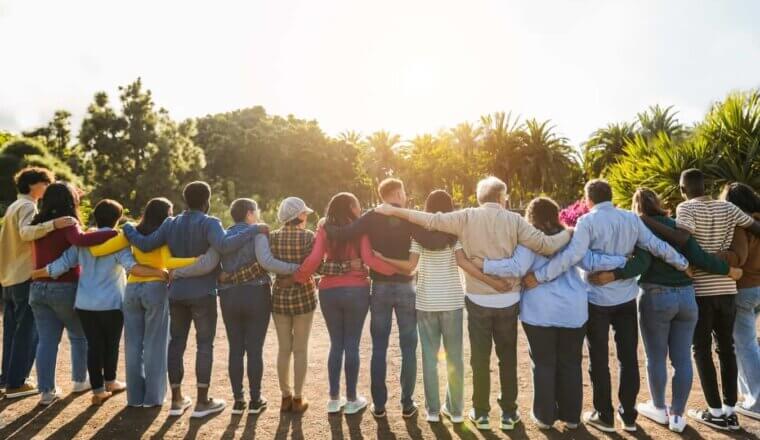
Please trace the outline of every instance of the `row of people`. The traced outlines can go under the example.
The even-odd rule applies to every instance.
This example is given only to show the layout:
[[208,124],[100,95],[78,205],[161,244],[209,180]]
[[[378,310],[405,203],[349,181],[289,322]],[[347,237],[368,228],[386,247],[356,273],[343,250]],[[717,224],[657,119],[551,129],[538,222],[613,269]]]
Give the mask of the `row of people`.
[[[305,411],[309,404],[303,398],[310,330],[314,311],[319,303],[330,335],[328,412],[356,413],[368,404],[356,389],[359,366],[359,341],[368,310],[373,347],[370,371],[373,416],[384,417],[387,400],[386,361],[393,311],[397,318],[402,359],[401,400],[403,416],[414,416],[418,330],[421,343],[427,417],[433,423],[443,414],[455,422],[464,422],[462,334],[463,308],[467,307],[473,377],[473,407],[468,416],[479,429],[490,429],[490,354],[494,346],[500,362],[502,429],[511,429],[518,423],[516,353],[518,309],[531,349],[534,385],[533,419],[544,429],[560,420],[573,429],[582,420],[582,340],[588,340],[595,409],[584,421],[603,430],[614,430],[614,413],[619,414],[625,429],[634,430],[637,411],[680,432],[686,426],[683,417],[691,383],[691,363],[688,354],[693,334],[695,357],[710,408],[691,415],[715,427],[739,429],[727,379],[731,374],[725,317],[715,315],[737,309],[722,298],[736,294],[726,286],[742,273],[727,264],[752,266],[742,280],[752,296],[754,250],[740,230],[732,240],[735,225],[757,231],[758,224],[730,203],[700,199],[679,209],[678,224],[667,218],[654,193],[640,189],[634,198],[635,214],[614,208],[607,182],[593,180],[585,187],[585,199],[593,211],[580,219],[573,235],[559,223],[559,207],[547,198],[532,201],[524,219],[506,209],[506,185],[495,177],[482,180],[476,189],[480,206],[455,212],[449,195],[439,190],[428,196],[425,212],[405,210],[406,196],[402,182],[389,178],[378,187],[384,204],[362,216],[358,199],[345,192],[332,197],[317,233],[304,229],[310,210],[300,198],[284,199],[277,214],[282,228],[262,235],[255,201],[239,198],[230,206],[235,225],[225,232],[218,220],[206,215],[210,193],[208,185],[195,181],[184,189],[186,212],[171,218],[171,204],[161,198],[148,202],[140,226],[125,225],[122,234],[108,241],[122,212],[114,201],[100,201],[93,214],[100,231],[83,235],[76,224],[77,193],[65,184],[46,185],[38,214],[32,222],[39,235],[63,236],[56,242],[35,237],[34,248],[46,249],[41,257],[35,251],[32,292],[61,289],[72,304],[33,313],[54,322],[59,332],[41,330],[37,364],[42,404],[50,404],[57,396],[52,374],[61,328],[66,327],[72,342],[72,372],[76,390],[84,389],[83,346],[96,404],[125,387],[115,379],[123,309],[127,368],[127,398],[130,406],[162,405],[167,369],[172,392],[171,415],[181,415],[193,402],[182,393],[183,356],[191,321],[197,332],[196,370],[198,393],[193,416],[200,417],[223,410],[225,402],[208,397],[218,293],[230,347],[229,372],[235,399],[232,413],[259,413],[268,403],[261,395],[262,351],[271,309],[279,344],[277,367],[282,395],[281,410]],[[757,343],[745,347],[742,374],[745,414],[757,415]],[[716,405],[711,395],[711,348],[703,346],[717,322],[725,403]],[[620,409],[612,410],[607,347],[609,326],[614,327],[621,370]],[[636,406],[639,382],[637,357],[638,326],[644,340],[652,402]],[[705,284],[715,299],[695,299],[690,277],[683,273],[690,265],[717,275]],[[448,381],[445,403],[440,403],[436,367],[441,339],[447,355]],[[676,371],[672,406],[665,411],[666,354],[670,353]],[[686,196],[698,194],[702,175],[691,169],[682,179]],[[247,354],[250,401],[246,406],[243,390],[243,356]],[[36,392],[30,385],[6,385],[10,397]],[[736,184],[733,192],[751,201],[752,190]],[[341,364],[345,363],[346,398],[340,398]],[[126,286],[117,278],[123,268],[131,274]],[[703,330],[693,318],[697,301]],[[319,300],[313,275],[320,271]],[[290,383],[290,358],[294,360],[294,381]],[[700,241],[700,228],[714,239]],[[708,274],[695,270],[695,283]],[[460,283],[459,267],[465,271],[465,284]],[[671,240],[681,253],[656,236]],[[692,234],[673,233],[682,226]],[[83,268],[76,288],[77,265]],[[21,364],[28,375],[31,360]],[[278,274],[273,285],[267,272]],[[224,273],[217,284],[220,263]]]

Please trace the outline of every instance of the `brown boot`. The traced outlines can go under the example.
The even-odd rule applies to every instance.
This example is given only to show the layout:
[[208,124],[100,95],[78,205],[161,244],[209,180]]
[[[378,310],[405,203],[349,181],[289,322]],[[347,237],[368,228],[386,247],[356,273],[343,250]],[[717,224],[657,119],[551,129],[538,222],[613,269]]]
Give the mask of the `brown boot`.
[[91,401],[92,405],[101,405],[112,396],[112,393],[108,391],[104,391],[93,394]]
[[293,400],[292,396],[282,397],[281,408],[280,412],[290,412],[293,408]]
[[309,405],[308,401],[302,398],[294,398],[293,400],[292,411],[296,413],[302,413],[306,411],[308,409]]

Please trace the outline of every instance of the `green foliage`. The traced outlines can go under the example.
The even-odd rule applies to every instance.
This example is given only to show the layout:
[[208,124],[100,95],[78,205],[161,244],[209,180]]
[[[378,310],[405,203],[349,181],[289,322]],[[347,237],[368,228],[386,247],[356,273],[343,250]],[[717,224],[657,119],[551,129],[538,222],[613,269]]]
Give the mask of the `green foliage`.
[[37,166],[48,168],[56,174],[57,179],[69,181],[78,186],[83,186],[80,178],[74,174],[70,167],[51,154],[44,145],[34,139],[20,137],[11,139],[0,146],[0,204],[6,206],[16,198],[16,190],[13,178],[16,173],[24,167]]
[[150,90],[144,90],[139,77],[135,82],[120,88],[121,111],[117,113],[109,104],[108,97],[104,92],[98,92],[88,110],[79,133],[79,139],[82,149],[92,164],[94,191],[93,196],[97,198],[111,198],[121,201],[129,211],[138,212],[149,199],[160,195],[172,199],[175,203],[179,202],[182,184],[199,177],[202,169],[205,165],[204,153],[191,141],[196,132],[193,120],[177,124],[164,109],[156,109]]

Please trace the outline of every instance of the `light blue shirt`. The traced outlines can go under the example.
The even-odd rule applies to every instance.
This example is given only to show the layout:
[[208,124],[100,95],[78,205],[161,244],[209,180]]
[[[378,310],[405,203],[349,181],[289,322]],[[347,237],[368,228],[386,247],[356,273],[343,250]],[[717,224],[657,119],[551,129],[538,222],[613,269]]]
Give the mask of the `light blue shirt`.
[[[615,269],[626,265],[626,257],[601,254],[588,251],[578,265],[571,268],[552,281],[522,292],[520,303],[520,319],[525,323],[536,326],[549,327],[581,328],[588,318],[588,285],[581,278],[579,267],[586,271],[593,272]],[[525,247],[520,245],[510,258],[498,260],[484,260],[483,273],[500,277],[523,277],[529,272],[538,270],[548,263],[549,259]]]
[[48,265],[47,269],[50,277],[55,279],[78,265],[81,269],[75,301],[75,308],[92,311],[119,310],[122,306],[122,300],[126,284],[125,269],[128,273],[137,263],[129,247],[109,255],[98,257],[94,257],[88,248],[71,246],[59,258]]
[[[688,260],[668,244],[654,236],[636,215],[629,211],[618,209],[610,202],[604,202],[596,205],[586,214],[579,219],[572,239],[565,249],[558,253],[545,265],[534,273],[540,284],[553,280],[581,261],[588,250],[609,255],[628,257],[637,245],[679,270],[687,270]],[[589,303],[601,306],[612,306],[629,302],[636,297],[639,289],[635,278],[614,281],[603,286],[589,285]],[[588,275],[583,273],[584,279]]]

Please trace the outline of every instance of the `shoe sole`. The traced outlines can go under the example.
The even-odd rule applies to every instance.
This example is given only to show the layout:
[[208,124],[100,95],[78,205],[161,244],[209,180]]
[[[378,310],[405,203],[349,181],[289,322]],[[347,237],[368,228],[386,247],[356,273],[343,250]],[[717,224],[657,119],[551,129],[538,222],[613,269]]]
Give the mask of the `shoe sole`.
[[248,410],[248,414],[255,415],[257,415],[266,410],[267,406],[268,405],[264,405],[257,409],[250,409]]
[[60,400],[60,397],[57,397],[47,402],[40,401],[37,405],[42,406],[46,407],[51,405]]
[[689,416],[692,418],[692,419],[699,423],[712,428],[715,429],[723,431],[731,431],[731,429],[727,426],[721,426],[704,421],[704,420]]
[[479,425],[476,421],[469,418],[470,422],[474,425],[476,429],[484,431],[488,430],[489,432],[491,429],[490,423],[486,425],[480,424]]
[[246,411],[244,410],[234,410],[234,408],[231,412],[232,415],[241,415]]
[[226,405],[223,405],[218,408],[215,408],[202,411],[195,411],[191,414],[191,418],[203,418],[209,416],[209,415],[221,412],[225,409]]
[[189,409],[192,404],[191,402],[190,404],[186,405],[179,409],[170,409],[168,415],[171,416],[179,416],[183,415],[186,410]]
[[402,414],[402,417],[407,419],[413,417],[418,413],[418,409],[416,407],[413,412],[410,413]]
[[590,421],[585,421],[585,424],[595,428],[595,429],[599,430],[603,432],[612,433],[616,432],[616,430],[614,427],[610,427],[602,425],[600,425]]
[[34,395],[39,394],[39,391],[35,390],[29,390],[31,391],[20,392],[11,394],[7,394],[6,393],[5,398],[9,399],[13,399],[31,396]]
[[368,405],[365,405],[361,407],[354,410],[353,410],[346,411],[344,407],[343,412],[346,415],[354,415],[359,413],[363,411],[367,406]]
[[386,413],[384,412],[379,414],[372,411],[371,412],[374,418],[379,419],[385,418],[386,417]]

